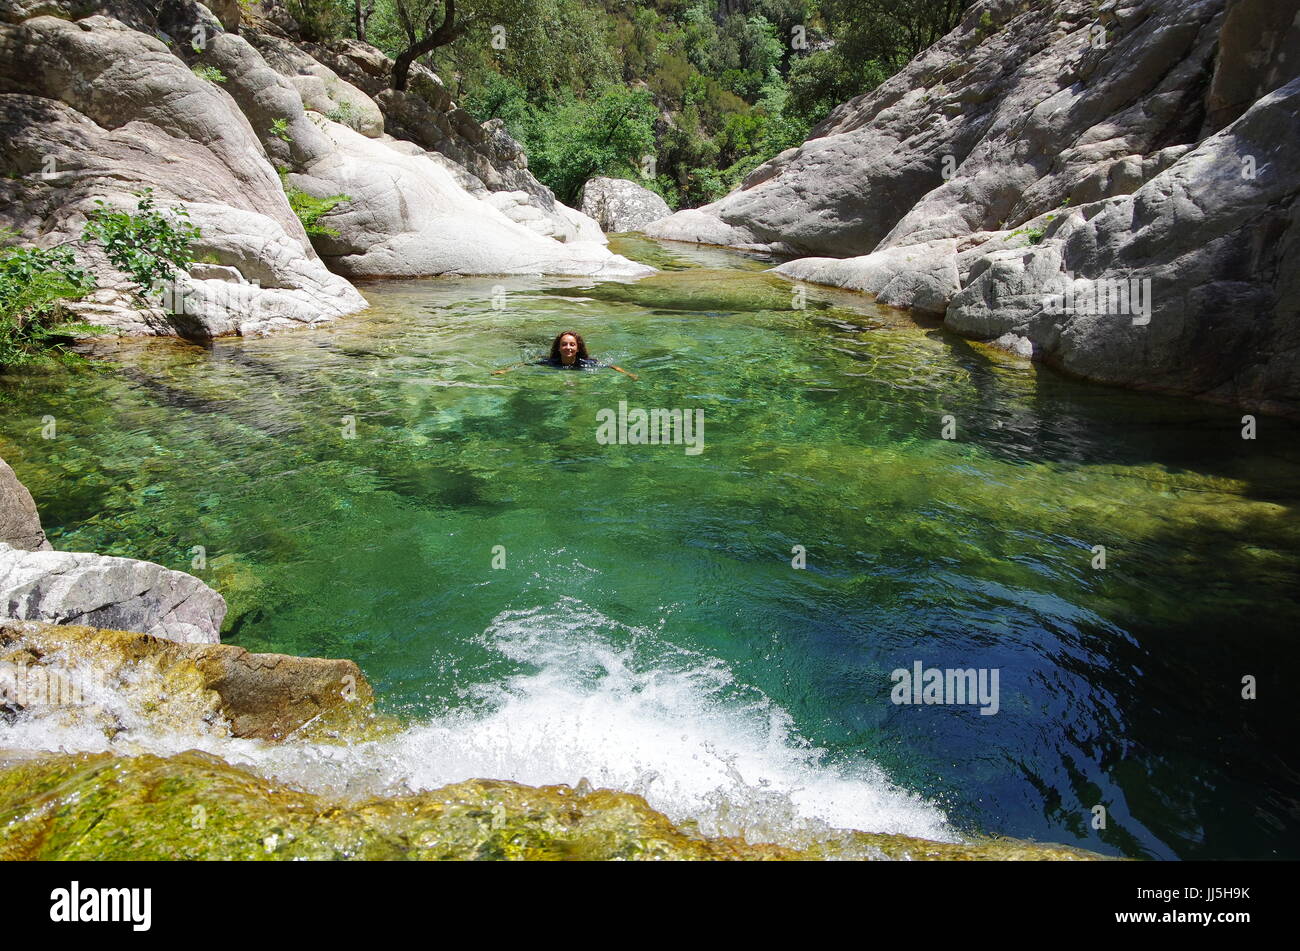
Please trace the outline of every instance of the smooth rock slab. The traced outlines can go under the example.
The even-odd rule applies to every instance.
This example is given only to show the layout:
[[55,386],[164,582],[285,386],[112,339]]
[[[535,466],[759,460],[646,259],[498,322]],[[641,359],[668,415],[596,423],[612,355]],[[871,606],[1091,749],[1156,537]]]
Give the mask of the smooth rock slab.
[[320,253],[333,269],[350,277],[427,276],[450,274],[542,274],[640,278],[654,273],[654,269],[611,253],[601,242],[580,240],[556,241],[511,218],[467,192],[450,170],[409,143],[387,137],[372,140],[336,122],[321,119],[319,125],[334,143],[334,150],[303,173],[287,176],[290,183],[318,197],[341,193],[351,196],[321,220],[340,234],[318,239]]
[[135,630],[184,643],[217,643],[227,607],[221,595],[193,576],[145,561],[87,553],[20,550],[0,544],[0,617],[61,623],[83,623],[107,628]]
[[960,289],[956,256],[957,240],[940,239],[922,244],[888,249],[868,255],[845,259],[815,257],[798,259],[776,267],[772,271],[794,280],[801,280],[874,294],[881,303],[933,315],[944,315],[951,299]]

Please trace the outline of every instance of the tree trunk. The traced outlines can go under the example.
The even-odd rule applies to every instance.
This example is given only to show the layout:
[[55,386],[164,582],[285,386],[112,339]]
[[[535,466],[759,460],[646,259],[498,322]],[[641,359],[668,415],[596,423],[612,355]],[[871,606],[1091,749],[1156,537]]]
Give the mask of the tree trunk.
[[425,25],[425,35],[399,54],[396,58],[393,69],[393,88],[401,92],[407,88],[410,66],[420,57],[440,46],[445,45],[457,37],[458,31],[455,25],[455,0],[444,0],[445,13],[442,22],[437,28],[433,28],[433,14],[431,13]]
[[366,32],[368,19],[375,11],[375,0],[366,3],[362,0],[354,0],[354,22],[356,38],[364,43],[367,39]]

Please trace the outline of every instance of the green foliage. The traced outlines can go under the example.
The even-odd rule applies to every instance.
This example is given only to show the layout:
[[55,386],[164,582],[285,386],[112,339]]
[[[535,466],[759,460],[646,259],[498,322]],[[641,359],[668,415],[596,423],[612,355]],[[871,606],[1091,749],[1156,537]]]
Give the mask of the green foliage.
[[1029,244],[1035,245],[1041,242],[1045,234],[1044,228],[1022,228],[1012,232],[1010,237],[1017,237],[1023,235],[1027,238]]
[[562,202],[573,205],[582,186],[589,177],[605,175],[638,179],[646,155],[655,156],[654,124],[657,114],[648,91],[610,85],[596,99],[578,100],[569,96],[544,109],[531,109],[517,119],[510,132],[525,145],[533,173],[552,189]]
[[332,121],[354,128],[356,122],[359,118],[359,113],[351,101],[341,99],[335,109],[329,111],[326,115]]
[[288,122],[287,118],[279,118],[272,121],[271,125],[268,131],[270,135],[279,138],[283,141],[288,142],[292,140],[288,131]]
[[[618,80],[619,47],[611,41],[611,18],[592,0],[457,0],[455,24],[464,31],[451,43],[435,49],[422,60],[446,82],[457,101],[476,94],[490,72],[498,74],[524,87],[530,102],[540,105],[565,91],[581,95]],[[423,35],[431,13],[435,27],[443,21],[443,0],[379,0],[367,27],[367,40],[394,58]],[[404,21],[417,27],[413,33],[404,28]]]
[[222,83],[226,82],[227,78],[219,69],[213,66],[205,65],[196,65],[191,68],[192,73],[199,78],[216,83]]
[[82,298],[95,286],[88,275],[76,265],[71,249],[0,248],[0,368],[29,365],[46,361],[50,357],[67,358],[66,346],[77,336],[100,332],[102,328],[83,323],[69,321],[63,314],[61,303]]
[[352,200],[350,195],[340,194],[318,198],[287,182],[288,169],[278,168],[280,179],[291,208],[302,224],[309,237],[338,237],[340,232],[318,222],[321,218],[343,202]]
[[320,43],[339,38],[345,35],[350,22],[352,3],[348,0],[284,0],[284,7],[299,25],[299,32],[306,41]]
[[[421,59],[445,81],[452,96],[478,120],[500,117],[526,150],[532,172],[564,201],[575,200],[582,174],[626,175],[661,193],[674,207],[695,205],[724,194],[765,161],[800,142],[840,104],[878,86],[916,54],[951,29],[974,0],[472,0],[457,0],[455,23],[463,32]],[[410,47],[428,23],[441,24],[445,0],[377,0],[366,37],[392,56]],[[606,97],[611,86],[652,98],[648,125],[625,118],[608,144],[597,122],[614,115]],[[643,179],[638,154],[654,155],[655,174]]]
[[177,268],[185,268],[192,260],[190,243],[200,237],[199,229],[187,223],[188,211],[178,208],[167,215],[155,209],[151,188],[136,193],[137,208],[135,213],[111,210],[101,199],[96,201],[97,209],[89,214],[83,237],[96,238],[102,243],[108,259],[146,293],[173,279]]

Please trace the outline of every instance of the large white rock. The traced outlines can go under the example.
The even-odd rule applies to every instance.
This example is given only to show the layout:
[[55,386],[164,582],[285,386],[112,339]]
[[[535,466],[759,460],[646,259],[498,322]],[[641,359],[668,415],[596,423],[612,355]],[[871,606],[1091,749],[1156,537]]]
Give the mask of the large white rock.
[[[1017,0],[987,0],[972,5],[958,27],[876,90],[840,105],[799,147],[785,151],[750,174],[738,189],[712,204],[659,221],[645,229],[650,236],[821,256],[859,256],[888,247],[1013,228],[1061,205],[1067,197],[1078,203],[1131,192],[1161,169],[1157,154],[1170,145],[1196,141],[1204,115],[1204,77],[1215,70],[1225,0],[1124,0],[1099,6],[1091,0],[1055,0],[1030,4]],[[1097,27],[1106,30],[1103,47],[1094,47]]]
[[0,543],[0,616],[21,620],[84,624],[101,628],[142,632],[186,643],[217,643],[227,606],[221,596],[195,577],[148,562],[88,553],[19,550]]
[[[292,43],[257,33],[275,68],[246,38],[227,32],[205,6],[181,0],[156,8],[136,0],[121,0],[131,24],[101,14],[70,22],[57,16],[30,16],[48,7],[3,9],[15,23],[0,23],[0,136],[6,141],[0,180],[0,223],[45,246],[72,241],[100,286],[69,310],[114,332],[206,337],[310,325],[362,309],[367,303],[346,278],[327,269],[290,206],[276,167],[296,172],[289,181],[317,196],[347,193],[351,198],[324,220],[341,234],[320,244],[332,264],[348,275],[541,274],[640,277],[654,270],[610,253],[595,221],[561,205],[529,174],[519,145],[492,123],[481,126],[454,105],[427,70],[415,70],[420,92],[387,97],[408,123],[437,120],[440,153],[383,134],[376,100]],[[199,262],[171,288],[161,305],[150,305],[94,244],[77,241],[98,198],[115,208],[134,209],[133,192],[150,187],[159,208],[185,209],[203,234],[192,247]],[[364,44],[350,44],[334,59],[369,89],[381,88],[371,59],[384,57]],[[334,113],[351,103],[348,126],[305,109],[302,99]],[[198,53],[174,40],[171,48],[152,34],[189,41],[199,27],[206,41]],[[76,16],[71,0],[52,0],[48,9]],[[221,82],[201,78],[185,60],[212,71]]]
[[579,209],[596,221],[604,231],[612,233],[636,231],[670,215],[672,210],[661,196],[633,181],[604,177],[597,177],[588,180],[584,185],[579,200]]
[[957,241],[953,239],[937,239],[926,243],[884,250],[870,255],[844,259],[818,257],[797,259],[774,268],[775,272],[791,279],[871,293],[882,303],[931,315],[943,316],[951,299],[960,289],[956,255]]
[[628,260],[594,241],[558,242],[516,221],[465,191],[452,173],[413,144],[386,137],[374,139],[322,118],[318,123],[334,144],[333,150],[301,174],[290,175],[289,182],[319,197],[341,193],[352,197],[321,221],[341,234],[336,238],[320,238],[318,248],[334,270],[349,276],[420,276],[450,274],[540,274],[639,277],[654,273],[654,269]]
[[[182,275],[179,286],[170,290],[171,309],[144,305],[133,287],[107,260],[96,243],[77,244],[79,254],[101,285],[91,297],[68,308],[84,319],[120,333],[210,336],[308,324],[360,310],[367,302],[344,278],[330,273],[314,252],[249,121],[221,85],[199,78],[160,41],[104,16],[92,16],[74,23],[43,15],[11,26],[0,24],[0,89],[25,88],[30,93],[0,92],[0,134],[6,141],[7,161],[18,167],[20,178],[0,180],[0,221],[48,246],[77,239],[98,199],[115,208],[135,210],[134,192],[149,187],[160,209],[186,209],[203,236],[192,245],[195,255],[240,271],[248,285],[235,294],[225,282],[191,282]],[[297,97],[290,84],[263,66],[265,91]]]
[[[1096,380],[1156,390],[1187,393],[1262,410],[1295,413],[1300,406],[1300,214],[1300,78],[1257,101],[1246,114],[1205,140],[1131,195],[1116,197],[1061,215],[1037,245],[992,254],[971,268],[969,282],[950,303],[944,324],[963,334],[988,339],[1010,334],[1030,340],[1035,355],[1071,373]],[[1084,305],[1062,314],[1053,297],[1068,274],[1079,294],[1093,294],[1102,283],[1122,282],[1141,294],[1147,313],[1091,312]],[[1243,175],[1247,156],[1256,174]]]
[[[890,303],[944,316],[946,328],[1033,355],[1084,379],[1200,396],[1251,408],[1300,414],[1300,240],[1295,218],[1300,212],[1300,20],[1293,5],[1262,0],[1057,0],[984,0],[971,6],[958,27],[876,90],[842,105],[800,145],[758,168],[724,199],[649,225],[650,236],[809,255],[776,269],[787,277],[864,290]],[[1068,281],[1086,290],[1151,287],[1150,314],[1053,312],[1052,293]]]

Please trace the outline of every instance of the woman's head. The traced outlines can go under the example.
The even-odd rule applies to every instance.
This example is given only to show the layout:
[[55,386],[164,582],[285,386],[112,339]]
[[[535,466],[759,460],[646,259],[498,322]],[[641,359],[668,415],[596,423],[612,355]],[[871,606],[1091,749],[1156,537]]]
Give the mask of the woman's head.
[[572,363],[578,360],[590,359],[583,338],[575,332],[567,331],[557,335],[552,344],[550,352],[550,360],[562,363]]

